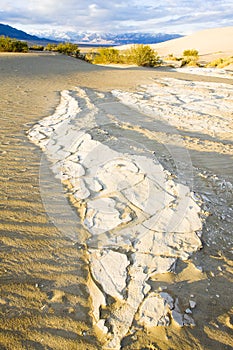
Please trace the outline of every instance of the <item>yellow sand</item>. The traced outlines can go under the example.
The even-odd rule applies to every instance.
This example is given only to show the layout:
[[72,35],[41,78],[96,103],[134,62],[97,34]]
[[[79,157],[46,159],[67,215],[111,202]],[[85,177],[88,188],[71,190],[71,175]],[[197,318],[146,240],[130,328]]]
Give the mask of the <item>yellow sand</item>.
[[[125,70],[97,67],[75,59],[63,56],[43,53],[44,54],[0,54],[0,76],[1,80],[0,95],[1,100],[0,111],[0,160],[1,164],[0,185],[0,240],[0,348],[9,350],[34,349],[40,348],[58,350],[101,349],[101,342],[91,325],[90,310],[90,300],[87,289],[88,273],[88,265],[85,253],[85,247],[79,247],[65,237],[50,220],[41,200],[39,182],[39,171],[42,152],[27,140],[26,132],[35,122],[52,113],[59,101],[59,91],[66,89],[72,89],[76,86],[89,87],[101,90],[121,89],[134,91],[139,84],[152,83],[151,78],[169,76],[194,80],[223,82],[223,79],[194,76],[167,72],[163,70],[133,68]],[[229,334],[232,329],[229,293],[231,289],[232,267],[228,253],[215,248],[208,247],[198,255],[198,260],[202,259],[201,253],[208,257],[209,265],[201,276],[194,266],[192,261],[179,267],[177,275],[158,276],[154,283],[161,283],[182,297],[182,302],[187,304],[191,294],[196,298],[197,307],[193,314],[198,325],[193,329],[179,329],[174,325],[166,329],[159,327],[148,334],[140,331],[125,340],[122,349],[173,349],[177,350],[210,349],[224,349],[231,346]],[[206,153],[203,144],[188,145],[194,162],[209,165],[210,169],[220,170],[230,164],[229,155],[218,151],[222,146],[215,140],[211,140]],[[53,198],[57,204],[54,208],[60,218],[60,225],[78,230],[71,218],[62,216],[59,210],[64,198]],[[53,195],[49,182],[46,190]],[[216,295],[224,294],[220,301]],[[233,84],[229,79],[224,83]]]

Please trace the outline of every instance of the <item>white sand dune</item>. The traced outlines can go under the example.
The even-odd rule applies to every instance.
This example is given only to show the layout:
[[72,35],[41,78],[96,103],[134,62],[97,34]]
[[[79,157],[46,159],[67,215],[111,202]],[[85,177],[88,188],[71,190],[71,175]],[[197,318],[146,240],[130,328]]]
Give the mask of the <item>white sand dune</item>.
[[[225,56],[229,56],[233,54],[233,26],[229,27],[226,27],[210,29],[199,31],[191,35],[157,44],[149,45],[157,51],[160,56],[164,56],[172,53],[177,56],[182,55],[182,52],[186,49],[197,49],[200,55],[210,55],[220,54],[221,57]],[[125,49],[131,45],[127,45],[118,47],[120,49]]]

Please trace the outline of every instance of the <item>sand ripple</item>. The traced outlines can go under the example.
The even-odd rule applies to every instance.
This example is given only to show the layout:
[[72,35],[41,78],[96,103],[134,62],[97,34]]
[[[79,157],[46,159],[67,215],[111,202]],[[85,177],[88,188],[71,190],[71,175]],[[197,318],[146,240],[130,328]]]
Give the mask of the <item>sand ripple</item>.
[[[136,92],[137,83],[151,85],[151,78],[177,77],[195,81],[215,81],[222,84],[223,80],[209,77],[180,74],[163,70],[132,69],[122,71],[91,66],[82,62],[61,56],[44,55],[6,55],[0,57],[1,79],[1,121],[0,148],[1,166],[0,185],[1,274],[0,323],[1,327],[0,346],[5,349],[45,348],[58,349],[101,349],[102,336],[96,339],[89,312],[93,309],[87,288],[90,275],[85,247],[73,241],[87,239],[88,229],[83,229],[75,212],[66,200],[67,192],[54,177],[39,149],[28,141],[25,133],[36,121],[49,114],[59,101],[59,91],[66,89],[74,90],[74,86],[87,86],[101,90],[119,89]],[[203,204],[202,209],[207,216],[202,231],[203,249],[192,255],[188,261],[177,261],[176,273],[156,274],[150,278],[150,297],[135,317],[134,324],[136,332],[129,333],[122,341],[122,349],[157,348],[192,349],[225,349],[231,347],[232,315],[232,199],[232,133],[210,135],[208,131],[200,132],[168,126],[156,113],[153,117],[122,109],[117,113],[117,104],[110,104],[105,106],[111,121],[106,124],[100,118],[97,125],[105,124],[100,141],[107,145],[105,132],[113,132],[117,139],[121,138],[120,148],[114,148],[114,137],[108,146],[121,153],[130,144],[132,153],[144,157],[150,156],[172,175],[172,181],[187,186],[198,195]],[[173,315],[180,323],[190,315],[197,327],[178,328],[172,320],[170,327],[154,327],[145,334],[143,328],[150,318],[150,312],[157,308],[162,322],[167,322],[167,314],[172,313],[168,305],[177,305]],[[117,304],[111,304],[111,297],[107,298],[110,308],[104,305],[106,301],[95,289],[100,298],[101,317],[107,317],[111,309],[117,311]],[[117,291],[121,293],[125,274],[117,271]],[[90,100],[95,106],[96,92],[89,90]],[[109,100],[112,95],[102,91],[100,94]],[[92,139],[96,137],[95,128],[90,127]],[[99,308],[97,303],[96,313],[91,316],[99,318]],[[108,257],[120,258],[121,251]],[[105,330],[106,324],[102,321],[97,325]],[[83,174],[83,169],[79,167],[75,170]],[[177,318],[177,307],[182,317]],[[122,266],[128,266],[128,257]],[[233,125],[229,119],[229,130]],[[111,112],[114,106],[114,119]],[[137,93],[146,90],[140,88]],[[143,324],[137,323],[140,318]],[[96,189],[101,187],[95,183]]]

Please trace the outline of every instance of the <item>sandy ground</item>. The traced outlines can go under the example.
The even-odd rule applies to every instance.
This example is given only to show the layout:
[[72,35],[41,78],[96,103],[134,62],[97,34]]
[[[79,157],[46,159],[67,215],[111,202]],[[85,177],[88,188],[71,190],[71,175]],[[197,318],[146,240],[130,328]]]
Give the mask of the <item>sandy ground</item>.
[[[28,141],[26,132],[36,121],[52,113],[59,101],[59,91],[66,89],[72,89],[76,86],[93,88],[104,91],[115,89],[134,91],[141,84],[150,84],[153,79],[166,77],[233,84],[233,80],[211,77],[190,75],[158,69],[146,69],[134,68],[121,70],[94,66],[78,60],[61,55],[39,54],[10,55],[6,54],[0,56],[1,135],[0,214],[1,245],[0,250],[1,267],[0,298],[0,348],[12,350],[17,349],[102,349],[101,341],[91,325],[90,310],[91,303],[87,288],[88,274],[88,262],[84,247],[77,246],[65,235],[64,231],[76,230],[78,235],[80,229],[72,217],[60,212],[65,197],[54,198],[53,210],[59,219],[59,229],[51,220],[43,205],[40,190],[40,165],[42,154],[38,148]],[[192,315],[197,325],[193,328],[179,328],[174,325],[167,327],[159,327],[147,333],[139,330],[134,334],[129,334],[122,343],[122,349],[177,349],[231,349],[233,345],[232,340],[232,257],[230,247],[232,240],[232,212],[226,210],[232,206],[232,196],[218,186],[211,176],[215,175],[233,183],[232,154],[232,135],[227,135],[223,139],[189,131],[182,134],[194,168],[194,190],[204,193],[210,197],[206,210],[212,213],[207,219],[202,238],[204,247],[188,263],[179,263],[177,274],[160,275],[153,282],[154,288],[162,285],[178,294],[185,306],[192,295],[197,305]],[[160,156],[164,166],[172,171],[172,163],[167,156],[162,142],[154,142],[153,146]],[[53,198],[55,192],[48,181],[47,194]],[[46,167],[45,181],[53,176]],[[164,141],[167,135],[162,135],[160,141]],[[202,266],[202,271],[198,270],[195,266]],[[200,170],[204,177],[197,176]],[[169,135],[169,143],[174,135]]]
[[[227,27],[208,29],[196,32],[190,35],[156,44],[150,44],[151,47],[158,52],[159,56],[163,57],[172,54],[177,57],[181,57],[184,50],[193,49],[198,50],[200,56],[203,60],[208,62],[216,59],[220,57],[228,57],[232,55],[233,35],[233,26]],[[124,45],[117,48],[124,49],[130,47],[130,45]]]

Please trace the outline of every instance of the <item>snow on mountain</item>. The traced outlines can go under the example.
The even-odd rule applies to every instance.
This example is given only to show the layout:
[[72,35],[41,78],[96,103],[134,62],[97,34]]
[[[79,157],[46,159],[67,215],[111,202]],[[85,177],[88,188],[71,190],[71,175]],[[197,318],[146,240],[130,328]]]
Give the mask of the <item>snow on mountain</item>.
[[67,41],[79,44],[94,45],[114,45],[137,44],[154,44],[177,38],[182,36],[178,34],[154,33],[148,33],[134,32],[115,34],[117,33],[106,33],[90,32],[74,31],[50,30],[45,30],[41,31],[31,30],[29,34],[8,25],[0,24],[0,35],[4,35],[9,36],[13,38],[17,38],[21,40],[34,41],[38,42],[42,40],[45,41]]
[[181,35],[177,34],[155,33],[143,33],[137,32],[116,34],[112,33],[101,33],[73,31],[64,32],[60,31],[52,30],[53,31],[34,32],[34,34],[40,37],[45,37],[51,40],[64,41],[68,41],[81,44],[110,45],[138,44],[152,44],[161,42],[181,37]]

